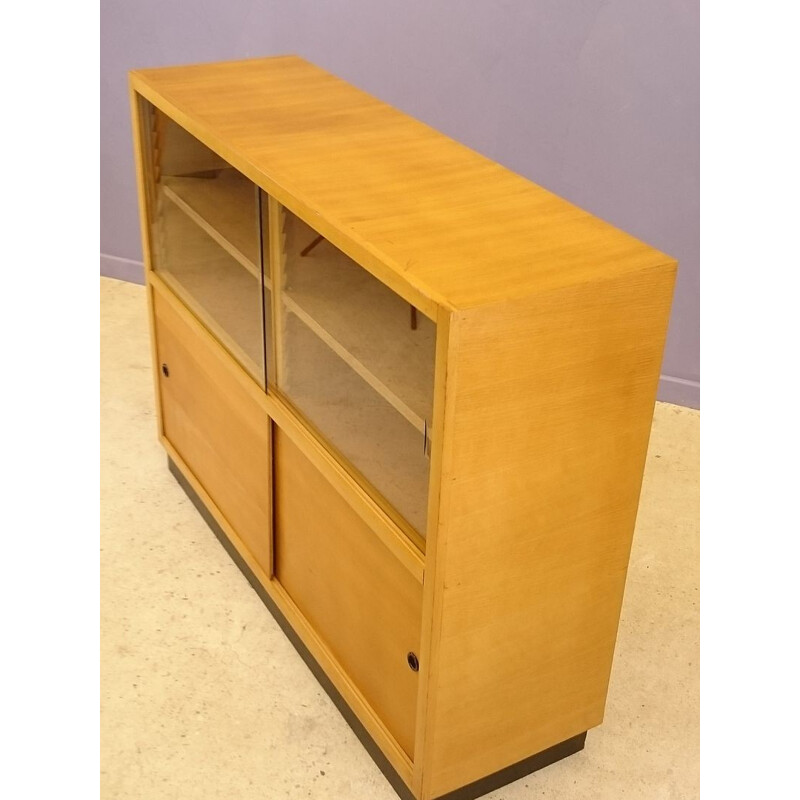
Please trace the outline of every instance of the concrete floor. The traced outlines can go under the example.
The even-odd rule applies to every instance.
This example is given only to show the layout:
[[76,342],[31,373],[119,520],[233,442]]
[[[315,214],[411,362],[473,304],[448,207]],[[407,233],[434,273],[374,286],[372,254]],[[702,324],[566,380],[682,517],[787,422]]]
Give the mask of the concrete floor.
[[[166,469],[166,456],[157,442],[145,296],[142,286],[101,278],[102,379],[101,392],[102,781],[102,800],[329,798],[348,800],[393,800],[396,795],[245,580]],[[535,798],[621,798],[674,799],[699,797],[699,412],[666,404],[657,405],[604,725],[589,732],[585,751],[486,796],[489,800]]]

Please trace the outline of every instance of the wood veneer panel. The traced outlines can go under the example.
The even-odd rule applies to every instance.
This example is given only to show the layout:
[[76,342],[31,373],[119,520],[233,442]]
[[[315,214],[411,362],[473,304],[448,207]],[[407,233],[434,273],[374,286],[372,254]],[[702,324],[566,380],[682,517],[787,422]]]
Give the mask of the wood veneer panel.
[[407,665],[407,653],[419,651],[422,587],[284,433],[274,427],[275,529],[274,565],[276,579],[349,676],[404,751],[413,759],[418,675]]
[[624,273],[669,262],[670,258],[531,182],[296,56],[141,70],[131,73],[132,86],[185,125],[193,134],[433,319],[437,306],[464,308],[523,296],[547,288]]
[[437,797],[587,730],[602,721],[675,274],[674,268],[644,270],[639,275],[552,291],[531,299],[453,315],[450,344],[454,374],[449,374],[435,585],[434,650],[423,771],[424,798]]
[[216,178],[180,177],[163,176],[161,183],[164,194],[195,221],[260,282],[261,270],[258,249],[258,220],[256,210],[256,190],[253,184],[233,169],[223,169]]
[[207,346],[180,317],[173,307],[154,290],[153,299],[157,355],[157,363],[167,365],[168,376],[159,371],[163,434],[188,466],[234,530],[266,572],[270,571],[270,497],[269,420],[261,407],[244,390],[231,374],[227,357]]

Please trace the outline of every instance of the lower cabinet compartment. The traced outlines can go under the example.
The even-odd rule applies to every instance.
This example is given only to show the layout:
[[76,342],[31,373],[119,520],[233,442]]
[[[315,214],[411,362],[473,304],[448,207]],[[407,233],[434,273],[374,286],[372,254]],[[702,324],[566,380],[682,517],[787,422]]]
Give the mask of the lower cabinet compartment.
[[178,312],[169,300],[153,289],[153,307],[159,375],[159,392],[164,437],[183,460],[264,571],[270,573],[270,499],[269,420],[265,413],[231,374],[231,360],[220,348],[215,349]]
[[420,640],[422,585],[395,557],[278,426],[273,427],[274,513],[274,576],[323,641],[406,754],[413,759],[418,682],[417,659]]

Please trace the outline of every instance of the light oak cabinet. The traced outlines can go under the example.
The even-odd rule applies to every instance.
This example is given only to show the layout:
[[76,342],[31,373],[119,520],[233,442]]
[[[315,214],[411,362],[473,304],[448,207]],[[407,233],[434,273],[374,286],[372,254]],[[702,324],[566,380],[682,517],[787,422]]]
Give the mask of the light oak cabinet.
[[676,261],[295,56],[136,71],[130,81],[160,432],[172,469],[402,797],[472,797],[583,748],[586,731],[602,720],[676,268]]

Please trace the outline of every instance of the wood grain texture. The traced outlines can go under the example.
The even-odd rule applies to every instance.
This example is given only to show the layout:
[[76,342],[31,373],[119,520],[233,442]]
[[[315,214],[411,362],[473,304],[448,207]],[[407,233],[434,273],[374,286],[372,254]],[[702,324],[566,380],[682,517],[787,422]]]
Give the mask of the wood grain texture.
[[294,444],[319,471],[340,496],[344,499],[378,539],[421,585],[424,579],[425,557],[422,540],[417,543],[386,512],[381,503],[365,490],[362,482],[356,479],[341,457],[331,450],[324,442],[280,395],[273,393],[265,396],[269,415]]
[[153,296],[157,349],[157,364],[167,364],[168,376],[159,373],[160,392],[162,401],[163,435],[177,451],[263,569],[269,574],[271,561],[270,546],[271,506],[270,497],[269,420],[263,410],[240,387],[231,374],[229,359],[204,345],[169,303],[156,291]]
[[173,120],[156,110],[154,123],[158,131],[157,143],[158,159],[160,167],[157,177],[159,181],[163,176],[172,176],[215,171],[224,169],[228,166],[224,160]]
[[[135,92],[131,91],[129,95],[131,116],[140,229],[146,283],[152,272],[152,245],[150,237],[150,214],[151,194],[153,190],[152,169],[152,149],[148,127],[151,121],[148,107]],[[152,365],[157,423],[159,437],[163,437],[163,425],[157,363],[157,353],[153,299],[152,292],[148,284],[147,299]]]
[[328,647],[406,753],[413,757],[418,675],[410,669],[405,658],[409,652],[419,652],[422,588],[280,429],[274,431],[275,525],[275,578]]
[[269,58],[131,72],[132,86],[186,127],[198,138],[414,305],[435,319],[437,305],[460,309],[525,296],[533,292],[670,262],[668,257],[588,213],[296,56]]
[[411,784],[413,766],[410,758],[387,728],[385,722],[367,700],[317,631],[298,608],[292,599],[277,580],[272,580],[266,587],[268,592],[300,638],[330,679],[399,776],[407,785]]
[[148,282],[161,303],[169,305],[172,311],[197,338],[197,346],[202,349],[211,350],[219,360],[226,364],[230,379],[235,382],[239,390],[245,393],[255,405],[268,413],[269,400],[263,389],[239,363],[229,358],[224,347],[196,314],[189,309],[181,296],[174,291],[158,272],[152,271],[148,275]]
[[674,280],[674,268],[644,270],[636,275],[550,291],[528,299],[455,315],[450,324],[453,372],[449,373],[434,592],[434,636],[423,770],[423,798],[437,797],[599,724],[602,720]]
[[[423,773],[426,751],[427,721],[433,712],[435,699],[434,684],[440,637],[441,604],[442,592],[435,592],[440,550],[439,545],[445,540],[437,535],[439,530],[442,468],[445,460],[444,444],[452,445],[452,440],[446,440],[441,434],[432,438],[430,477],[430,488],[427,513],[428,543],[425,554],[425,569],[430,578],[423,583],[423,594],[420,657],[420,687],[418,698],[414,766],[411,787],[415,797],[421,797]],[[448,415],[446,411],[448,402],[452,407],[454,396],[452,391],[448,391],[448,379],[452,378],[457,350],[451,337],[451,313],[442,308],[437,321],[437,333],[435,367],[434,406],[432,418],[433,427],[437,431],[443,431],[446,414],[452,418],[452,410]]]

